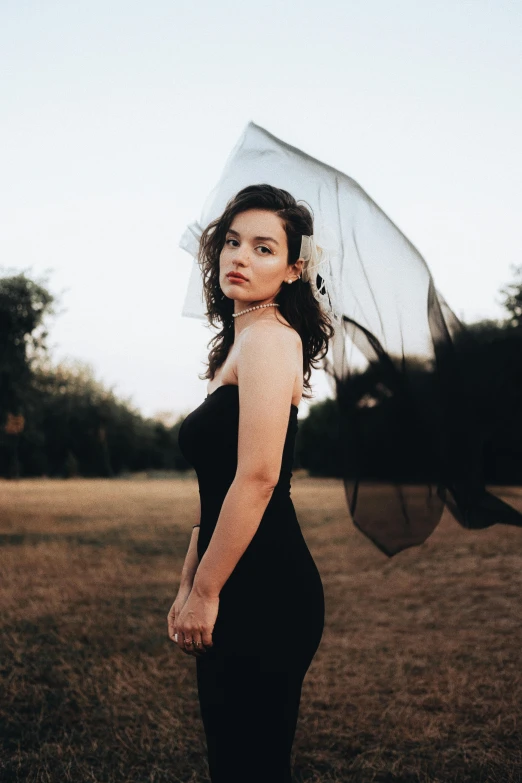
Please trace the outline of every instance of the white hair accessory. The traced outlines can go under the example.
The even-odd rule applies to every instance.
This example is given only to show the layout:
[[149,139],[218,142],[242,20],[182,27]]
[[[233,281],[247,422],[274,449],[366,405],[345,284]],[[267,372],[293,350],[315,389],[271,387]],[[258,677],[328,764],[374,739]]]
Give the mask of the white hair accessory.
[[302,280],[309,283],[314,296],[326,313],[331,317],[334,322],[340,322],[342,318],[342,295],[336,284],[336,279],[332,269],[335,253],[332,247],[328,248],[316,243],[316,234],[312,235],[303,235],[301,243],[300,256],[305,262],[302,269]]

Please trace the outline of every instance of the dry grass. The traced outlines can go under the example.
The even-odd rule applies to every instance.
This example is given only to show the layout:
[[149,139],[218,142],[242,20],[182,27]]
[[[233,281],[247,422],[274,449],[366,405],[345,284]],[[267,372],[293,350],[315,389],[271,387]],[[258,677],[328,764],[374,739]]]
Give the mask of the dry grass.
[[[172,646],[166,635],[166,615],[172,601],[198,503],[197,484],[193,478],[143,481],[28,481],[0,483],[0,517],[2,626],[0,667],[2,672],[0,776],[3,782],[200,783],[208,781],[195,684],[195,661]],[[522,530],[503,527],[470,534],[446,518],[426,545],[387,560],[349,522],[341,482],[294,477],[292,494],[302,528],[323,577],[327,604],[327,624],[321,645],[305,681],[295,748],[295,779],[301,783],[378,782],[431,783],[520,783],[522,777],[521,717],[522,713],[521,628]],[[500,492],[522,509],[522,489]]]

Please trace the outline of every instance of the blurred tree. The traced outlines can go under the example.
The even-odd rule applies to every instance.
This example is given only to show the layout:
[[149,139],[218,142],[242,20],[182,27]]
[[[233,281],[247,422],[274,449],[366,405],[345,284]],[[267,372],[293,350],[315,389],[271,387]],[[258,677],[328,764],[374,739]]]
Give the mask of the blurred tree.
[[113,391],[97,380],[91,365],[74,360],[53,365],[49,360],[34,369],[31,420],[34,426],[26,431],[22,440],[21,459],[26,474],[37,475],[44,472],[52,476],[112,476],[127,472],[153,470],[185,470],[190,467],[180,453],[177,441],[177,432],[181,422],[177,422],[169,426],[156,419],[145,419],[130,401],[119,399]]
[[336,400],[327,399],[310,406],[307,418],[299,421],[296,443],[294,467],[307,469],[311,475],[321,476],[337,476],[341,460],[341,442],[339,432],[339,419]]
[[[7,453],[7,464],[6,475],[17,478],[19,474],[19,441],[25,425],[24,415],[31,390],[33,364],[45,354],[47,333],[44,323],[46,316],[53,313],[54,296],[39,282],[31,280],[23,272],[0,278],[0,425],[6,437]],[[14,421],[23,421],[22,426],[13,426]]]
[[13,276],[0,278],[0,410],[4,420],[8,412],[15,414],[20,413],[30,382],[32,364],[45,353],[47,332],[44,326],[44,318],[53,312],[54,297],[43,285],[26,277],[24,272]]
[[[34,394],[34,419],[44,436],[45,461],[50,475],[72,475],[76,474],[109,477],[114,474],[110,444],[115,420],[119,417],[121,409],[126,410],[126,405],[116,398],[112,389],[107,389],[95,376],[92,366],[84,362],[72,360],[53,366],[50,361],[43,362],[35,369],[33,386]],[[134,416],[139,418],[137,411]]]
[[164,427],[169,428],[175,424],[176,420],[176,416],[174,412],[169,410],[160,410],[155,413],[152,418],[156,422],[162,424]]
[[512,283],[499,291],[505,296],[503,305],[510,314],[509,320],[512,326],[518,328],[522,328],[522,265],[520,266],[512,266],[512,270],[514,274],[519,276],[521,279]]

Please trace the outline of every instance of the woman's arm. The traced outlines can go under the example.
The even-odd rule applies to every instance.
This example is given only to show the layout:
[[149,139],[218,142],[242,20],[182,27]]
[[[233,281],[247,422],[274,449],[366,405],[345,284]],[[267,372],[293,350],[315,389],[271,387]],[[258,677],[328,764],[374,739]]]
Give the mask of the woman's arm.
[[199,526],[193,527],[189,545],[182,570],[180,584],[177,595],[169,611],[167,619],[169,637],[174,641],[175,627],[176,622],[191,593],[194,578],[199,562],[197,551],[197,546],[199,531]]
[[238,463],[236,475],[224,500],[214,532],[194,578],[193,592],[202,597],[216,598],[255,534],[279,478],[296,373],[302,354],[294,330],[282,330],[280,325],[265,322],[252,325],[245,334],[237,360],[240,406],[238,444]]
[[197,547],[199,531],[199,526],[197,527],[193,527],[189,545],[182,570],[180,584],[180,588],[192,588],[195,574],[199,564],[199,560],[197,552]]

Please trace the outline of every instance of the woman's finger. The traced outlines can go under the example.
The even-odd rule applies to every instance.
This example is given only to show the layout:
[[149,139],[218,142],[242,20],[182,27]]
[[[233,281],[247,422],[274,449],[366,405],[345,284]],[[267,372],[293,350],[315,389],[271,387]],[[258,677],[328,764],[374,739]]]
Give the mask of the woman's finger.
[[169,633],[169,638],[172,639],[174,638],[174,625],[176,621],[176,612],[174,608],[174,603],[170,608],[167,617],[167,625]]
[[180,649],[184,649],[184,635],[179,625],[178,620],[175,620],[172,625],[172,640]]
[[[175,644],[179,647],[181,646],[182,642],[183,636],[178,627],[176,625],[174,628],[173,639],[172,639]],[[181,644],[180,642],[181,639]]]
[[204,629],[201,634],[201,641],[203,645],[205,648],[209,648],[213,646],[212,631],[208,630],[209,629]]
[[188,654],[192,656],[196,656],[194,641],[194,636],[195,632],[190,631],[185,634],[184,643],[184,651]]
[[175,624],[176,620],[175,613],[172,608],[169,612],[167,620],[168,626],[168,634],[170,639],[175,642],[174,637],[176,631]]
[[186,654],[190,654],[191,646],[186,642],[192,638],[191,632],[185,629],[178,628],[178,638],[177,643],[180,650]]
[[192,648],[196,657],[202,656],[206,651],[203,645],[201,632],[193,632],[193,642]]

